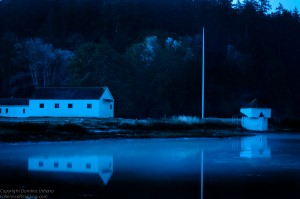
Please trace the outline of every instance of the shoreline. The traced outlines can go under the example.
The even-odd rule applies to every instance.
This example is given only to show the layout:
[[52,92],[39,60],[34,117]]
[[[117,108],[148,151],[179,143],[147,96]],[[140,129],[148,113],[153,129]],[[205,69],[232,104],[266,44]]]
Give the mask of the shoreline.
[[112,118],[108,119],[90,118],[50,118],[46,117],[44,118],[0,118],[0,142],[25,142],[30,141],[34,142],[47,141],[70,141],[89,140],[106,139],[123,138],[127,139],[142,138],[195,138],[199,137],[216,138],[221,138],[239,136],[248,136],[254,133],[254,132],[243,129],[236,119],[233,123],[230,119],[216,119],[216,118],[197,121],[180,121],[172,119],[134,119]]

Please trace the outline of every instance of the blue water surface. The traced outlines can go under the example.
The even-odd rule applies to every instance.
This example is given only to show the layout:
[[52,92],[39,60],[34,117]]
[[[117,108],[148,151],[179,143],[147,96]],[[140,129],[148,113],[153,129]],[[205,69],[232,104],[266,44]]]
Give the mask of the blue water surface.
[[300,199],[300,134],[296,133],[291,134],[283,133],[263,133],[245,137],[217,138],[191,138],[169,139],[110,139],[93,141],[20,143],[0,143],[0,198],[24,196],[28,198],[141,198],[166,198],[245,199],[250,198],[277,199]]

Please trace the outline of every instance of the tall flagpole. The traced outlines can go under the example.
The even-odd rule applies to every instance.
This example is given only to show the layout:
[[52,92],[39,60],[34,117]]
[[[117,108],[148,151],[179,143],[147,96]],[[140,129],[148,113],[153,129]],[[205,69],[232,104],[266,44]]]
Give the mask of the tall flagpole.
[[[204,119],[204,75],[205,69],[204,71],[205,57],[205,50],[204,52],[205,46],[205,30],[203,26],[203,41],[202,58],[202,119]],[[201,151],[201,194],[200,198],[203,199],[204,191],[203,187],[204,185],[204,177],[203,166],[204,162],[203,151]]]
[[205,73],[204,68],[204,64],[205,58],[204,60],[205,53],[204,51],[205,47],[204,49],[205,45],[205,41],[204,36],[205,30],[203,26],[203,43],[202,58],[202,119],[204,119],[204,71]]
[[201,183],[200,181],[201,185],[201,194],[200,199],[203,199],[204,191],[203,187],[204,185],[204,173],[203,168],[204,170],[203,166],[204,162],[204,158],[203,149],[201,152]]

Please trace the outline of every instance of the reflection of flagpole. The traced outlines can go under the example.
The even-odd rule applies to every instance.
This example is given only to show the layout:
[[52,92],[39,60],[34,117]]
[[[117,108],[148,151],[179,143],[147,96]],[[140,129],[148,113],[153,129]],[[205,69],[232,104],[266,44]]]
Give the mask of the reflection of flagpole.
[[203,199],[203,176],[204,178],[203,173],[203,165],[204,161],[203,163],[204,158],[203,155],[203,151],[201,151],[201,199]]
[[205,42],[204,37],[204,26],[203,28],[203,42],[202,57],[202,119],[204,119],[204,60],[205,62],[204,57],[205,53],[204,50],[204,46]]

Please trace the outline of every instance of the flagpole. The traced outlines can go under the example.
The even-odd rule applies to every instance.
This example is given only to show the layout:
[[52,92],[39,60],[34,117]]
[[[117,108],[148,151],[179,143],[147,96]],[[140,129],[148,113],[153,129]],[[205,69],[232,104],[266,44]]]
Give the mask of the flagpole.
[[203,167],[204,163],[204,158],[203,149],[201,152],[201,183],[200,181],[201,185],[201,194],[200,199],[203,199],[204,191],[203,187],[204,185],[204,170],[203,172],[204,168],[203,169],[204,165]]
[[204,38],[205,30],[203,26],[203,42],[202,57],[202,119],[204,119],[204,71],[205,73],[204,68],[204,64],[205,58],[204,60],[205,52],[204,53],[205,45],[205,40]]

